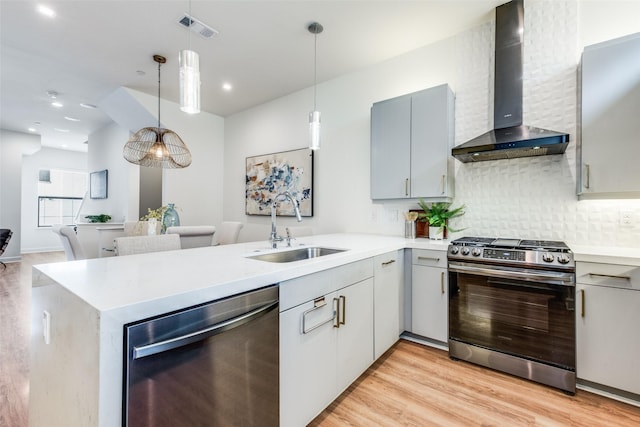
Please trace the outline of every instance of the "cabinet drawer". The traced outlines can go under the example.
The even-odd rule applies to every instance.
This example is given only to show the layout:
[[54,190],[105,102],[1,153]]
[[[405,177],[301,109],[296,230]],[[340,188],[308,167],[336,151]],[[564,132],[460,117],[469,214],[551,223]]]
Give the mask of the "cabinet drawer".
[[640,267],[635,266],[585,262],[576,262],[576,281],[580,284],[585,284],[621,288],[640,291]]
[[289,280],[280,283],[280,312],[335,291],[351,284],[359,282],[373,276],[373,258],[363,260]]
[[447,268],[447,254],[446,250],[442,251],[434,250],[416,249],[412,249],[412,264],[417,265]]

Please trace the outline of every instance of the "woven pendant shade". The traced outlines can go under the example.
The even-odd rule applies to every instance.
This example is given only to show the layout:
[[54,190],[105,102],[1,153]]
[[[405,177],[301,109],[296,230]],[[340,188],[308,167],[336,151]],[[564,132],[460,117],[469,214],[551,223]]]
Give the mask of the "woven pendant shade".
[[123,151],[124,158],[129,162],[143,166],[149,167],[172,168],[184,168],[190,165],[192,161],[190,152],[179,136],[174,132],[168,129],[153,127],[146,127],[135,133],[126,144]]
[[154,55],[153,58],[158,64],[158,127],[146,127],[141,129],[134,134],[125,145],[123,151],[124,158],[131,163],[147,167],[166,168],[183,168],[187,167],[191,164],[192,160],[191,154],[183,141],[176,133],[171,130],[160,127],[160,68],[161,64],[166,62],[165,58],[159,55]]

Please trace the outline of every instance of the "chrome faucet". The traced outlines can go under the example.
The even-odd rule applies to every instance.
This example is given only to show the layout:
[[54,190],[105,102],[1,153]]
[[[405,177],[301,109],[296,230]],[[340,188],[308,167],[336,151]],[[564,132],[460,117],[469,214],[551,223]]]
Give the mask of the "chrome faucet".
[[277,249],[277,243],[284,239],[276,233],[276,206],[279,199],[284,198],[288,198],[293,205],[298,223],[302,221],[302,220],[297,200],[293,197],[289,191],[284,192],[280,193],[273,199],[273,203],[271,205],[271,232],[269,241],[270,241],[273,249]]

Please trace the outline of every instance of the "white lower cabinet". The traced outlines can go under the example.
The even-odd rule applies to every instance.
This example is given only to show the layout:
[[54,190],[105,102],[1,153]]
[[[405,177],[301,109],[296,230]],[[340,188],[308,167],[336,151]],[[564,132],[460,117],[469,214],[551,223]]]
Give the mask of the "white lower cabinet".
[[374,259],[374,359],[378,358],[396,342],[398,341],[401,330],[400,311],[402,287],[403,283],[403,250],[400,250],[377,256]]
[[635,266],[577,262],[576,267],[577,284],[576,293],[576,307],[577,377],[582,380],[640,395],[640,334],[637,329],[640,324],[640,267]]
[[412,249],[412,294],[411,298],[412,318],[411,332],[424,337],[444,343],[448,342],[448,290],[447,255],[446,251]]
[[[281,283],[280,348],[280,425],[297,427],[306,425],[335,399],[350,384],[373,363],[373,265],[370,259]],[[319,295],[298,305],[296,299],[312,293],[315,289]]]

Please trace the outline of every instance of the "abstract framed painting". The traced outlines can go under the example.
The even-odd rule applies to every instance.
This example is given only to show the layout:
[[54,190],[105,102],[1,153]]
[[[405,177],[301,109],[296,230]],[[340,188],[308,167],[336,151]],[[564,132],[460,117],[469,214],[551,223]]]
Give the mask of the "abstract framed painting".
[[[270,215],[271,206],[276,196],[285,191],[289,191],[299,204],[301,216],[313,217],[313,150],[305,148],[301,149],[256,156],[246,158],[246,215]],[[295,212],[293,206],[286,198],[276,206],[276,214],[282,216],[294,216]]]

